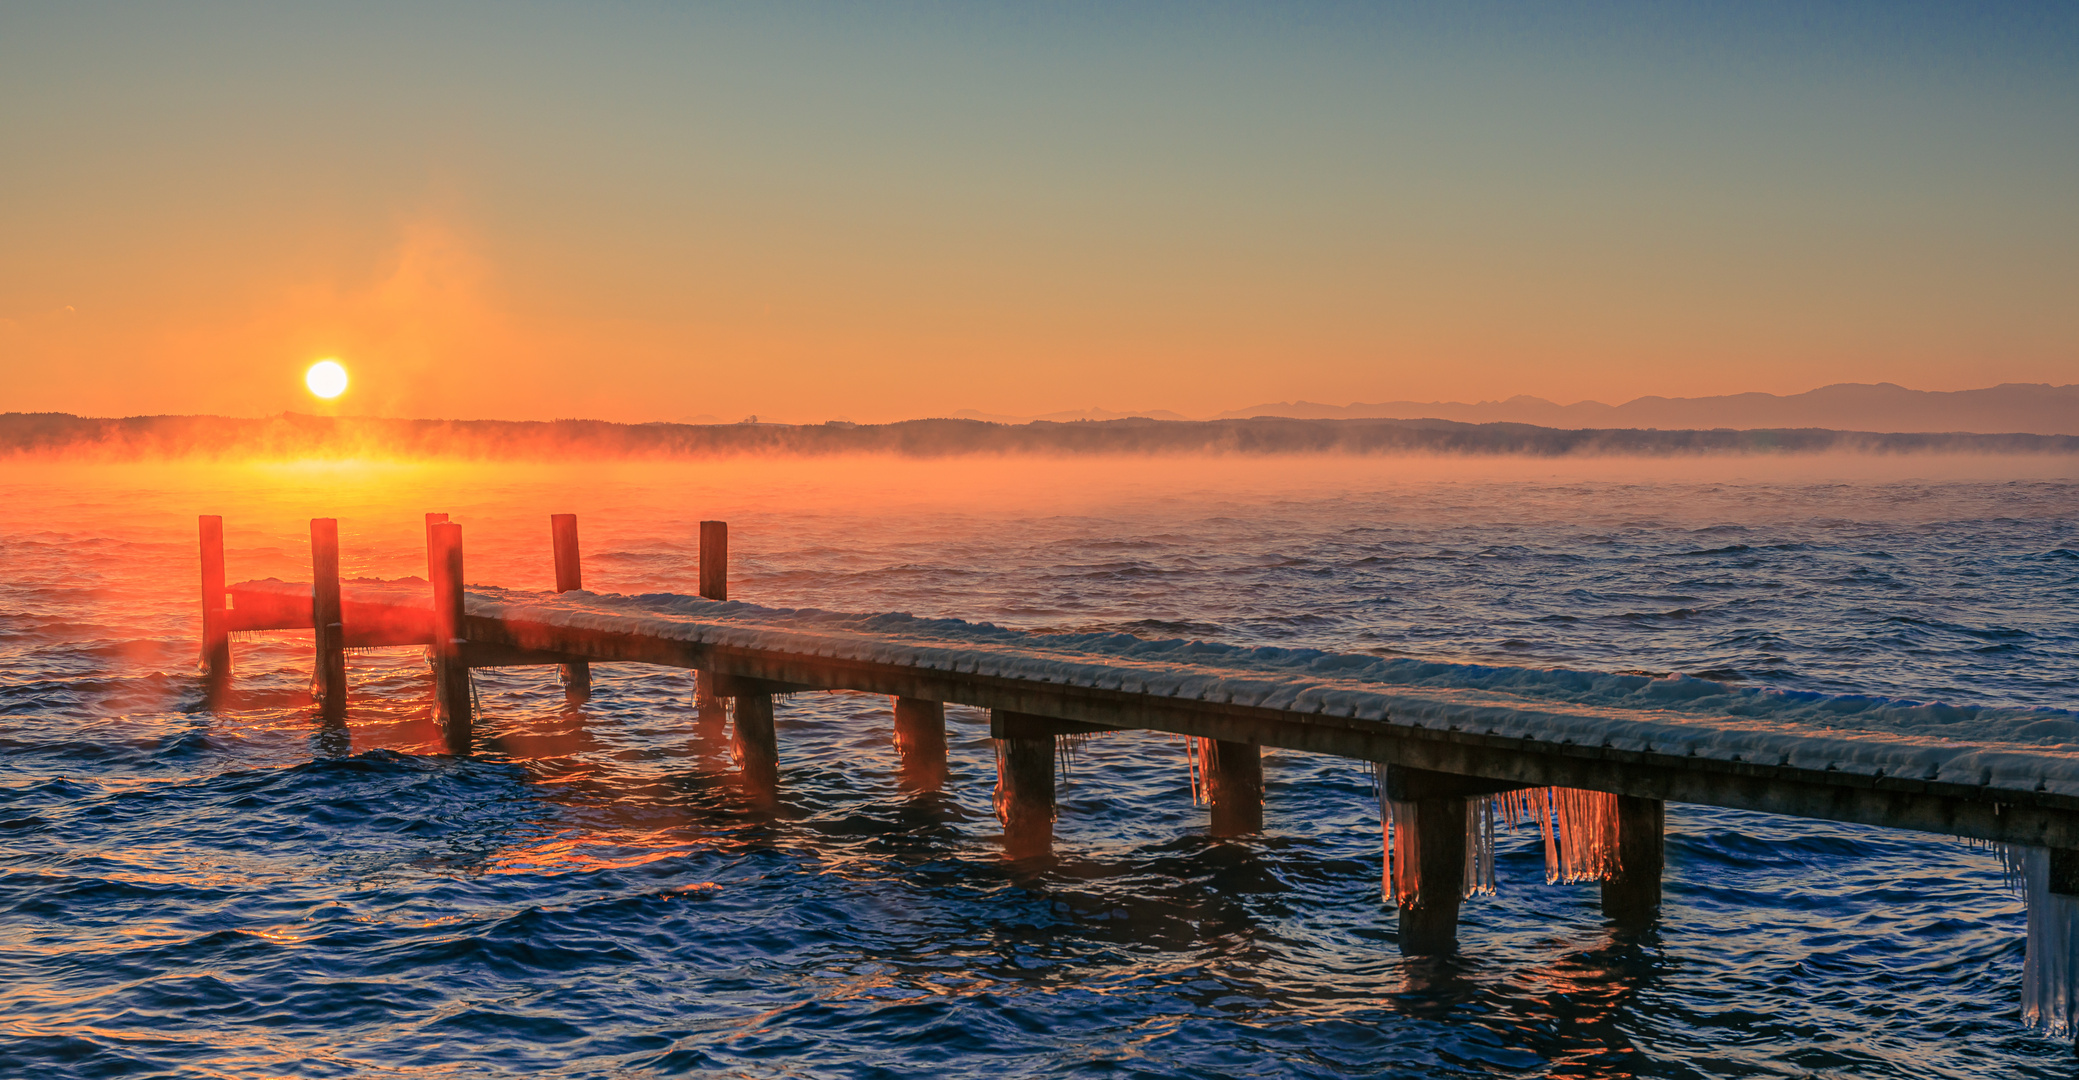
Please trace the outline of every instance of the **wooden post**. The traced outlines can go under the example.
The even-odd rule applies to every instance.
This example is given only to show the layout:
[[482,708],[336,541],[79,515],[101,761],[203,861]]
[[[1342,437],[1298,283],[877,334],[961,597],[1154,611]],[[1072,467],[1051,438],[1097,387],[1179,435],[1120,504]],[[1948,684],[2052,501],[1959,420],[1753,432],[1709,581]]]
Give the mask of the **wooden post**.
[[1015,859],[1046,855],[1051,849],[1055,811],[1055,738],[1051,729],[1037,718],[1015,713],[996,711],[992,713],[992,733],[998,738],[999,784],[995,800],[999,818],[1003,822],[1006,854]]
[[424,515],[426,531],[428,558],[428,571],[427,578],[429,582],[433,581],[437,575],[433,542],[433,529],[435,525],[449,522],[449,517],[448,513],[429,512]]
[[[698,586],[701,597],[724,602],[727,598],[727,523],[719,521],[702,521],[699,528]],[[711,669],[697,668],[696,673],[696,710],[704,711],[717,707],[717,697],[712,688],[715,681]]]
[[1657,916],[1662,896],[1662,881],[1665,858],[1665,804],[1662,800],[1618,795],[1617,871],[1602,882],[1602,907],[1606,918],[1629,927],[1649,926]]
[[[572,514],[551,514],[552,549],[557,593],[582,590],[582,584],[576,516]],[[564,685],[566,702],[575,704],[588,700],[590,691],[589,662],[577,661],[560,666],[561,679]]]
[[221,515],[202,515],[198,517],[201,578],[202,625],[200,662],[205,674],[207,691],[213,702],[221,694],[231,669],[228,629],[226,619],[226,570]]
[[464,566],[461,528],[457,523],[429,523],[429,566],[433,572],[432,595],[434,642],[431,650],[434,675],[435,716],[443,726],[449,750],[458,754],[467,753],[471,744],[472,701],[468,670],[461,655],[464,642]]
[[320,518],[310,521],[313,576],[314,690],[321,717],[327,721],[344,720],[347,697],[337,520]]
[[777,770],[777,749],[772,694],[762,693],[739,693],[734,699],[734,747],[748,792],[758,801],[768,801],[776,797],[778,779]]
[[1422,798],[1410,804],[1414,808],[1413,822],[1397,822],[1396,828],[1408,828],[1413,834],[1419,879],[1416,896],[1402,902],[1399,912],[1399,944],[1404,956],[1444,956],[1455,952],[1457,921],[1463,895],[1466,851],[1466,799],[1462,797]]
[[727,601],[728,526],[724,521],[704,521],[700,523],[699,546],[699,591],[701,596],[710,600]]
[[893,700],[894,722],[894,740],[900,759],[903,785],[921,791],[937,791],[942,788],[947,774],[947,750],[943,702],[897,697]]
[[1263,777],[1259,747],[1249,743],[1207,740],[1202,745],[1211,751],[1203,765],[1210,804],[1210,832],[1217,836],[1232,836],[1260,832],[1263,826]]

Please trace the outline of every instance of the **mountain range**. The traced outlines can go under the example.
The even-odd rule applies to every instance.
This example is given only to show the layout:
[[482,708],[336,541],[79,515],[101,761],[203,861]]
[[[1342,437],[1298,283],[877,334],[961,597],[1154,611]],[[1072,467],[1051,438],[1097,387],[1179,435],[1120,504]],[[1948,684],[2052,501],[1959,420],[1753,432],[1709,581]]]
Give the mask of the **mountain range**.
[[1256,405],[1219,414],[1215,419],[1274,417],[1301,419],[1441,419],[1472,423],[1521,423],[1561,429],[1774,429],[1821,428],[1845,431],[1910,433],[1955,432],[2079,435],[2079,385],[2007,384],[1981,389],[1949,392],[1912,390],[1892,383],[1843,383],[1789,396],[1759,393],[1690,398],[1643,397],[1615,406],[1591,400],[1564,405],[1528,395],[1475,403],[1402,401],[1334,406],[1302,401]]

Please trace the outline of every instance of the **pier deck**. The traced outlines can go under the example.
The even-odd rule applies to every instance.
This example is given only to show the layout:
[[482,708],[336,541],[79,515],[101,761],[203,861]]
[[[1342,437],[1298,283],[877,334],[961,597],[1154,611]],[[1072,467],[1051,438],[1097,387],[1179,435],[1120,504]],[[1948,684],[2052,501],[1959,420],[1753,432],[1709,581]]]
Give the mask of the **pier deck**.
[[[999,798],[1010,844],[1021,831],[1028,849],[1051,838],[1054,737],[1108,730],[1154,730],[1202,739],[1216,823],[1226,803],[1229,832],[1261,827],[1260,747],[1337,755],[1381,765],[1389,797],[1406,806],[1426,868],[1450,880],[1402,897],[1403,949],[1449,950],[1459,885],[1447,862],[1463,858],[1465,800],[1522,787],[1570,788],[1619,796],[1618,839],[1636,881],[1605,893],[1606,909],[1653,910],[1659,898],[1661,804],[1676,801],[1936,832],[1985,841],[2047,848],[2069,865],[2079,844],[2079,754],[2025,710],[1974,710],[1967,725],[1940,707],[1900,703],[1860,710],[1730,690],[1696,680],[1582,675],[1526,686],[1480,676],[1484,669],[1295,650],[1139,640],[1122,634],[1035,634],[955,620],[770,608],[700,596],[591,594],[560,578],[568,591],[532,593],[461,584],[459,525],[431,525],[433,581],[250,581],[226,586],[214,633],[318,627],[320,611],[338,611],[331,648],[426,645],[443,691],[435,699],[456,750],[468,747],[467,668],[549,663],[587,672],[591,664],[639,663],[700,670],[702,694],[735,699],[738,744],[748,769],[778,776],[771,722],[774,695],[835,689],[896,697],[899,737],[936,723],[942,758],[944,703],[988,709],[1004,754]],[[1410,931],[1426,904],[1446,925]],[[727,591],[719,576],[701,575],[708,593]]]

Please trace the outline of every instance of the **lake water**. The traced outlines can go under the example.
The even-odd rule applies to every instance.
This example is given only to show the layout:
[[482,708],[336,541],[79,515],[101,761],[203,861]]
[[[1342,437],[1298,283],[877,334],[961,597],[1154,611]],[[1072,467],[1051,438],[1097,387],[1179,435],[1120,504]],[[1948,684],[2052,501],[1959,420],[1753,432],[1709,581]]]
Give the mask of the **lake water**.
[[1498,896],[1467,901],[1456,962],[1403,962],[1379,888],[1379,824],[1369,776],[1357,762],[1269,752],[1264,834],[1209,839],[1178,740],[1127,734],[1084,745],[1061,789],[1054,862],[1006,862],[989,800],[996,770],[984,714],[949,708],[952,780],[938,796],[900,789],[885,698],[806,694],[780,702],[781,801],[770,813],[742,794],[718,722],[697,715],[688,673],[598,665],[590,704],[569,709],[550,669],[486,672],[474,753],[440,754],[423,661],[409,649],[356,654],[345,729],[312,720],[308,637],[278,634],[235,643],[238,694],[224,711],[205,711],[196,674],[195,514],[224,514],[231,577],[308,578],[308,518],[337,516],[348,575],[423,574],[422,513],[445,510],[463,524],[471,581],[547,588],[550,512],[579,514],[587,588],[692,592],[698,520],[731,521],[732,598],[776,605],[958,616],[1035,629],[1092,630],[1549,667],[1685,673],[1758,685],[1986,704],[2079,705],[2079,463],[2066,459],[1763,459],[1644,461],[1009,459],[563,464],[6,465],[0,494],[0,1076],[627,1076],[719,1072],[742,1076],[2071,1076],[2073,1051],[2019,1025],[2023,913],[1990,854],[1944,837],[1670,805],[1666,910],[1656,933],[1617,935],[1601,921],[1595,886],[1546,886],[1534,831],[1503,837]]

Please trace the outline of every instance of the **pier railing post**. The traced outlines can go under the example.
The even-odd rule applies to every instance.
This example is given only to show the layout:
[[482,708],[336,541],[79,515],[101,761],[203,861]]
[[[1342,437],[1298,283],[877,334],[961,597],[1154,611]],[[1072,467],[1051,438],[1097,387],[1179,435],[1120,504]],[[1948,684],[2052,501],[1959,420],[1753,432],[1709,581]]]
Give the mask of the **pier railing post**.
[[314,690],[321,717],[329,722],[344,719],[347,694],[345,675],[345,659],[337,520],[320,518],[310,521],[313,577]]
[[[710,600],[727,601],[727,567],[728,529],[726,521],[702,521],[699,526],[698,577],[699,595]],[[717,707],[718,699],[712,688],[715,680],[711,669],[696,668],[696,709],[703,711]]]
[[1661,800],[1628,796],[1617,796],[1617,870],[1602,881],[1602,907],[1606,918],[1628,927],[1648,926],[1657,916],[1662,897],[1662,882],[1665,860],[1665,803]]
[[212,701],[221,695],[230,672],[229,633],[226,618],[226,572],[223,537],[223,518],[217,515],[202,515],[198,517],[201,579],[202,626],[200,660],[205,676],[207,692]]
[[728,600],[728,524],[722,521],[701,521],[699,529],[699,589],[701,597],[722,602]]
[[921,791],[938,791],[943,787],[947,774],[947,748],[943,703],[913,698],[897,697],[893,701],[894,721],[894,740],[900,758],[902,779],[905,785]]
[[435,715],[443,727],[450,752],[467,753],[471,743],[472,699],[468,670],[461,653],[464,642],[464,566],[461,528],[458,524],[429,522],[429,567],[433,573],[432,589],[433,631],[432,661],[434,676]]
[[[582,584],[576,514],[558,514],[550,516],[556,593],[582,590]],[[590,692],[589,662],[576,661],[560,666],[561,679],[564,685],[566,702],[576,704],[588,700]]]
[[1263,778],[1260,751],[1255,744],[1207,739],[1204,746],[1211,751],[1203,764],[1210,807],[1210,832],[1217,836],[1232,836],[1260,832],[1263,826]]
[[1048,854],[1051,849],[1055,811],[1055,738],[1051,728],[1038,718],[1004,711],[992,711],[992,734],[998,739],[999,784],[995,799],[998,815],[1004,826],[1006,854],[1015,859]]

